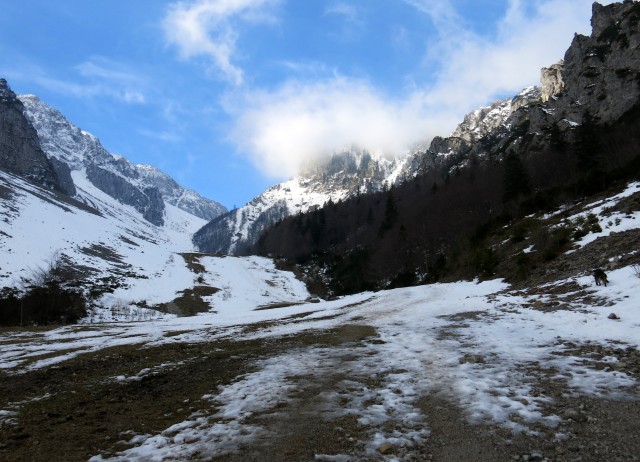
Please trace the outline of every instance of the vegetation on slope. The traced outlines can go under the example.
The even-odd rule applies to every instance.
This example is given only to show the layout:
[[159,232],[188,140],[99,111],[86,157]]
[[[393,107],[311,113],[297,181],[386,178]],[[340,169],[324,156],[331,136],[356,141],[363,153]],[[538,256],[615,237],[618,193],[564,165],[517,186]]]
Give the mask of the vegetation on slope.
[[[580,233],[589,232],[588,223],[558,226],[550,230],[528,215],[546,212],[599,193],[637,177],[640,170],[640,106],[635,106],[614,124],[597,124],[586,113],[582,125],[561,130],[555,124],[540,134],[531,134],[522,126],[511,131],[512,141],[496,150],[497,140],[483,139],[485,155],[474,155],[453,164],[446,158],[441,158],[434,168],[411,181],[377,194],[365,195],[337,204],[331,203],[318,210],[285,219],[266,232],[259,241],[256,252],[280,259],[282,265],[300,271],[312,290],[324,295],[336,295],[463,278],[502,276],[512,281],[525,278],[531,268],[553,259],[568,248]],[[501,251],[495,236],[513,236],[514,241],[532,235],[536,253],[509,255]]]

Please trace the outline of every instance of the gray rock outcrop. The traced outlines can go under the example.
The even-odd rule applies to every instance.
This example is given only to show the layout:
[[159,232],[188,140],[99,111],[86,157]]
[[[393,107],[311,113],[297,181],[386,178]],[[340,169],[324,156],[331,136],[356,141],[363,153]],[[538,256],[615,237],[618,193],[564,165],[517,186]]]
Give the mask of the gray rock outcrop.
[[164,223],[164,215],[165,205],[161,194],[157,188],[149,187],[146,188],[136,187],[124,177],[104,168],[102,168],[93,163],[88,165],[86,171],[87,177],[94,185],[107,194],[115,198],[122,203],[128,205],[133,206],[147,221],[161,227]]
[[565,85],[562,74],[564,69],[564,61],[560,60],[559,62],[548,67],[542,67],[540,77],[541,85],[541,98],[542,102],[547,102],[553,96],[562,93]]
[[47,158],[40,145],[36,130],[24,115],[24,106],[9,87],[5,79],[0,79],[0,168],[27,179],[47,188],[61,192],[73,191],[73,185],[68,170],[59,165],[55,165]]

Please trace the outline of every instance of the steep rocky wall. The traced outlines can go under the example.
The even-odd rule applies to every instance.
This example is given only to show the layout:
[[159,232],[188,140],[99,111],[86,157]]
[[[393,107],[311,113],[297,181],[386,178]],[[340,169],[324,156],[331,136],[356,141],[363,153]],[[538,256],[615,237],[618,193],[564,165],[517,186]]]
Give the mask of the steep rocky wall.
[[566,86],[563,96],[556,107],[566,115],[579,123],[586,108],[597,122],[607,123],[617,119],[637,103],[640,96],[640,2],[625,2],[606,6],[593,3],[592,32],[589,37],[576,34],[570,47],[565,54],[563,76]]
[[132,206],[142,214],[143,218],[155,225],[160,226],[164,225],[164,212],[165,206],[160,192],[157,188],[149,187],[141,189],[134,186],[124,178],[111,171],[102,168],[91,163],[86,169],[87,177],[94,185],[107,194],[124,204]]
[[68,169],[61,168],[57,169],[47,158],[41,148],[36,131],[24,115],[24,107],[4,79],[0,79],[0,168],[4,169],[50,189],[74,195],[75,191]]

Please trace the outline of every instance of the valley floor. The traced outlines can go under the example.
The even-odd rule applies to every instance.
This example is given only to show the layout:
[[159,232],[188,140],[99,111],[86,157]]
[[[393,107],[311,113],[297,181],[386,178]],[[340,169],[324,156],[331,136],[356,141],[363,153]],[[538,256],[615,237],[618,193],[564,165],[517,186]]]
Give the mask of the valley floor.
[[241,321],[212,313],[144,322],[70,326],[54,329],[3,330],[0,337],[0,461],[86,460],[355,461],[365,460],[448,461],[545,460],[569,461],[636,460],[640,458],[640,356],[638,345],[640,279],[630,265],[609,273],[610,285],[595,287],[590,277],[573,277],[528,290],[518,290],[498,281],[440,284],[356,295],[327,302],[268,307],[246,313]]

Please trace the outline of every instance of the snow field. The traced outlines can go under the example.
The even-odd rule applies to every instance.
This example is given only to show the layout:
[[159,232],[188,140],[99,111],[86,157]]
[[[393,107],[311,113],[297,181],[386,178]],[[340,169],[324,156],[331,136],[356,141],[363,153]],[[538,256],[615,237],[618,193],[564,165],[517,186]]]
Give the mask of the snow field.
[[[375,325],[380,338],[357,346],[300,349],[256,363],[257,371],[240,377],[230,386],[202,397],[217,404],[217,413],[206,418],[202,416],[172,427],[161,434],[137,440],[137,446],[118,456],[117,460],[140,460],[154,448],[160,454],[184,456],[203,449],[202,444],[218,455],[239,449],[244,443],[268,434],[268,429],[255,425],[243,425],[244,419],[256,413],[273,412],[276,404],[290,400],[292,393],[306,381],[316,381],[338,369],[350,379],[340,381],[334,390],[323,392],[320,413],[326,420],[352,414],[370,435],[364,449],[370,457],[381,457],[377,449],[383,442],[410,448],[428,441],[429,423],[416,406],[419,397],[430,392],[440,393],[463,408],[471,421],[498,423],[515,432],[537,433],[540,425],[554,430],[561,421],[560,416],[545,414],[544,406],[552,399],[534,392],[539,366],[558,370],[550,379],[565,382],[568,393],[601,396],[622,396],[635,382],[630,376],[614,370],[595,370],[584,358],[555,354],[564,348],[557,339],[578,343],[622,341],[635,347],[640,320],[633,299],[619,295],[639,292],[640,281],[628,267],[611,273],[612,284],[601,295],[612,296],[613,306],[603,311],[585,306],[578,311],[541,312],[527,307],[528,298],[511,296],[500,281],[477,284],[470,282],[436,285],[360,295],[322,304],[306,323],[283,323],[269,330],[254,332],[251,337],[289,335],[312,328],[328,328],[356,322]],[[349,460],[347,454],[318,455],[318,460]],[[613,308],[622,317],[619,323],[606,318]],[[231,441],[223,438],[224,433],[238,436]],[[482,357],[476,362],[464,359]],[[184,441],[194,441],[187,448]]]
[[[268,429],[245,421],[251,415],[274,412],[277,404],[290,401],[296,389],[338,370],[348,378],[322,394],[320,413],[326,420],[345,415],[354,415],[370,437],[364,448],[371,457],[381,457],[375,450],[384,442],[409,448],[427,441],[430,425],[415,403],[424,393],[439,393],[461,407],[472,421],[493,422],[517,432],[536,433],[541,426],[554,429],[561,420],[559,416],[545,414],[544,406],[551,398],[534,392],[539,367],[557,370],[550,379],[564,382],[568,393],[601,396],[623,396],[636,382],[623,372],[591,368],[588,358],[557,354],[565,349],[559,339],[577,344],[619,342],[637,347],[640,318],[635,294],[640,293],[640,280],[629,267],[610,272],[610,286],[597,288],[598,295],[607,298],[613,305],[606,308],[577,305],[571,310],[541,312],[530,307],[533,297],[514,296],[501,281],[441,284],[356,295],[329,302],[255,311],[247,298],[231,301],[227,315],[208,313],[191,318],[172,318],[144,323],[128,323],[98,327],[82,333],[72,326],[42,333],[32,339],[20,334],[21,346],[0,353],[0,364],[10,373],[33,355],[60,351],[61,356],[29,363],[28,368],[46,367],[71,355],[119,344],[210,341],[219,338],[276,338],[315,329],[325,329],[350,324],[364,324],[376,327],[379,337],[354,345],[302,348],[256,362],[256,371],[239,377],[233,384],[203,396],[203,401],[215,404],[215,413],[196,413],[186,422],[178,422],[157,435],[138,435],[130,441],[135,447],[117,456],[114,460],[162,460],[169,457],[182,458],[206,450],[218,455],[237,450],[244,444],[268,434]],[[240,324],[281,319],[269,328],[243,333]],[[286,322],[287,315],[312,311],[302,322]],[[346,454],[318,455],[318,460],[348,460]],[[258,300],[262,288],[252,278],[239,283],[258,288]],[[582,286],[592,285],[590,278],[575,279]],[[616,312],[621,320],[606,319],[611,310]],[[184,331],[180,336],[165,337],[165,332]],[[0,341],[8,342],[13,336],[4,334]],[[80,352],[64,353],[72,348],[84,348]],[[273,274],[268,266],[262,277]],[[135,376],[115,379],[135,380]],[[258,264],[251,259],[244,264]]]

